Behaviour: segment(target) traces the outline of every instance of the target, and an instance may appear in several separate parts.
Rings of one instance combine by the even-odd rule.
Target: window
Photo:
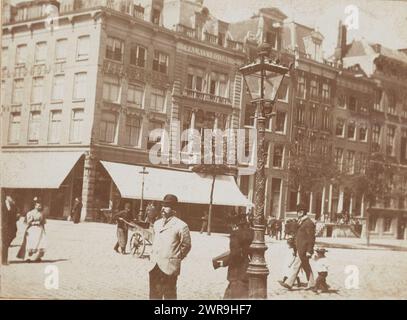
[[[202,69],[193,67],[189,67],[188,69],[187,82],[187,88],[191,90],[202,92],[203,90],[204,77],[205,71]]]
[[[265,157],[265,168],[269,168],[270,158],[271,147],[271,143],[269,141],[265,141],[264,144],[264,152],[266,156]]]
[[[141,127],[141,120],[139,117],[127,115],[126,120],[126,137],[125,144],[129,146],[135,147],[139,146]]]
[[[84,110],[82,109],[74,109],[72,112],[71,126],[70,135],[70,142],[75,143],[80,143],[82,140],[82,129],[84,117]]]
[[[282,83],[278,90],[278,100],[286,102],[288,102],[288,96],[289,88],[287,83]]]
[[[54,75],[52,90],[52,100],[62,100],[64,97],[64,89],[65,91],[64,84],[65,79],[64,75],[56,75],[55,77]]]
[[[335,163],[340,171],[342,171],[343,157],[343,149],[341,148],[335,148],[335,152],[334,159]]]
[[[26,63],[27,55],[27,45],[23,44],[22,45],[18,45],[16,51],[16,65],[23,65]]]
[[[386,150],[386,154],[391,156],[395,156],[395,151],[394,144],[395,142],[396,128],[391,126],[388,126],[387,129],[387,133]]]
[[[143,68],[145,67],[145,65],[147,57],[147,51],[144,47],[137,45],[133,46],[132,45],[130,52],[130,64]]]
[[[375,93],[375,99],[374,106],[374,110],[381,112],[383,112],[382,97],[383,94],[381,90],[376,90]]]
[[[359,109],[361,113],[367,113],[368,111],[368,104],[369,102],[364,100],[363,101],[359,101]]]
[[[305,123],[305,105],[298,103],[297,105],[296,120],[296,124],[299,125],[304,125]]]
[[[50,119],[49,128],[48,139],[49,143],[59,143],[60,141],[61,129],[62,111],[60,110],[52,110],[50,114]]]
[[[327,108],[325,108],[322,112],[322,130],[324,130],[328,131],[330,129],[329,112]]]
[[[124,42],[121,40],[116,38],[110,37],[108,37],[106,47],[106,58],[120,62],[122,62],[123,58],[124,48]]]
[[[13,96],[12,98],[13,104],[22,104],[24,95],[24,79],[16,79],[14,80],[13,89]]]
[[[245,120],[244,125],[247,126],[253,127],[254,125],[254,119],[256,108],[253,104],[247,104],[245,110]]]
[[[87,90],[87,73],[85,72],[79,72],[81,73],[76,73],[74,76],[73,100],[82,100],[86,98]]]
[[[228,97],[229,92],[228,91],[228,78],[226,74],[224,74],[212,72],[210,76],[210,80],[209,91],[210,94],[215,96]]]
[[[317,109],[315,105],[314,104],[311,108],[310,115],[310,126],[312,127],[316,127],[317,125]]]
[[[278,168],[282,168],[283,162],[284,145],[276,145],[274,146],[273,163],[273,167]]]
[[[159,25],[160,21],[160,17],[161,13],[159,9],[154,9],[156,8],[152,9],[151,20],[152,18],[151,22],[155,24]]]
[[[2,47],[1,58],[1,65],[3,69],[7,67],[9,61],[7,60],[9,60],[8,47]]]
[[[31,143],[38,143],[39,140],[40,128],[41,113],[38,111],[33,111],[31,112],[30,113],[29,121],[28,134],[28,141]]]
[[[275,120],[276,125],[275,126],[275,132],[283,134],[285,133],[286,114],[286,112],[281,111],[277,111],[276,117]]]
[[[305,98],[306,90],[306,81],[304,75],[300,75],[298,76],[297,89],[297,96],[303,99]]]
[[[405,127],[401,132],[401,152],[400,158],[403,163],[407,162],[407,130]],[[406,191],[407,193],[407,190]]]
[[[369,217],[369,231],[375,231],[376,229],[377,222],[377,218],[376,216],[373,216]]]
[[[55,52],[55,58],[57,61],[61,61],[66,60],[67,54],[67,39],[59,39],[56,41]]]
[[[328,83],[323,83],[322,86],[322,98],[325,102],[329,102],[330,98],[330,87]]]
[[[388,106],[387,111],[388,113],[393,115],[397,115],[396,102],[396,95],[392,92],[388,94]]]
[[[150,105],[150,109],[153,111],[158,112],[165,112],[165,91],[161,89],[156,88],[152,88]]]
[[[142,86],[133,84],[129,84],[128,86],[127,97],[127,102],[131,104],[133,104],[140,108],[144,107],[143,106],[144,89]]]
[[[277,33],[274,31],[270,31],[266,33],[266,43],[270,44],[273,49],[277,50],[278,46],[278,40]]]
[[[366,142],[367,140],[367,127],[365,126],[361,126],[359,129],[359,140],[363,142]]]
[[[47,56],[47,43],[45,42],[39,42],[36,44],[35,53],[35,64],[44,64]]]
[[[346,95],[344,94],[339,94],[338,99],[338,107],[345,109],[346,107]]]
[[[372,131],[372,151],[375,152],[379,151],[380,147],[381,131],[381,126],[378,124],[373,124]]]
[[[355,97],[351,96],[349,98],[349,102],[348,109],[352,111],[357,111],[357,99]]]
[[[103,91],[103,99],[114,103],[120,103],[120,81],[118,77],[112,76],[105,76],[104,80]]]
[[[383,231],[385,232],[389,232],[391,231],[392,219],[391,217],[385,217],[383,221]]]
[[[2,106],[5,105],[6,96],[5,91],[6,93],[6,87],[5,89],[6,84],[5,80],[1,80],[1,84],[0,101]]]
[[[360,164],[359,162],[359,167],[358,169],[361,174],[365,174],[367,166],[367,155],[364,153],[360,153],[360,159],[359,157]]]
[[[350,150],[347,152],[346,167],[346,172],[349,174],[354,174],[355,160],[355,152]]]
[[[100,126],[100,140],[101,142],[110,143],[114,143],[115,141],[116,135],[117,121],[118,115],[114,112],[106,111],[102,111]]]
[[[34,77],[33,79],[31,97],[31,103],[41,103],[43,98],[43,94],[44,78],[42,77]]]
[[[20,139],[20,133],[21,117],[21,113],[11,113],[10,116],[9,132],[8,137],[8,142],[11,143],[18,143]]]
[[[310,81],[310,96],[313,98],[317,98],[318,96],[318,82],[314,79]]]
[[[169,62],[169,56],[166,54],[156,50],[154,53],[153,66],[153,70],[158,72],[165,73],[166,75],[167,71]]]
[[[151,132],[156,129],[162,129],[164,128],[164,124],[161,122],[150,122],[149,126],[149,130],[148,134],[150,135]],[[155,140],[150,140],[150,137],[147,144],[147,149],[149,150],[156,144],[161,142],[161,138],[160,137]]]
[[[82,36],[78,38],[77,45],[77,60],[83,60],[88,59],[89,55],[90,47],[90,36],[86,35],[88,36]]]
[[[340,137],[344,137],[344,120],[342,119],[337,119],[336,129],[335,133],[336,131],[336,136]]]
[[[351,121],[352,122],[349,122],[347,127],[348,131],[347,138],[353,140],[357,139],[356,138],[356,127],[355,122]]]

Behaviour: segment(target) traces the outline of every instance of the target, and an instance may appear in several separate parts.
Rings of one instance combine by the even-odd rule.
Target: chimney
[[[347,30],[345,25],[343,25],[341,19],[339,22],[338,29],[338,33],[337,46],[335,50],[335,59],[341,62],[345,54],[345,51],[347,43]]]

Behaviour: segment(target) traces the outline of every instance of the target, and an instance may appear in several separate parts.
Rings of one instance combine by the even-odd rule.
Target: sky
[[[345,20],[347,16],[344,9],[351,4],[358,8],[359,15],[359,26],[358,30],[348,30],[348,43],[353,39],[365,39],[370,42],[376,42],[393,49],[407,48],[407,0],[402,0],[398,1],[394,0],[204,0],[204,4],[216,18],[229,22],[233,22],[249,18],[262,7],[277,7],[291,19],[308,26],[318,28],[325,38],[323,46],[326,55],[332,54],[336,45],[339,19]],[[14,4],[25,0],[8,0]],[[134,0],[135,4],[139,1]]]
[[[345,21],[349,15],[345,13],[345,8],[351,5],[356,6],[359,13],[359,28],[356,30],[353,29],[348,31],[348,43],[354,39],[365,39],[370,42],[376,42],[393,49],[407,48],[407,0],[402,1],[388,0],[204,0],[204,5],[208,7],[212,14],[219,19],[231,22],[249,18],[262,7],[277,7],[291,19],[308,26],[318,28],[325,38],[323,48],[326,54],[332,54],[336,45],[339,20]]]

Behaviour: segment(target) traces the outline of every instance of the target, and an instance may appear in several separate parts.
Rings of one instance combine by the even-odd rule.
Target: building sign
[[[182,43],[178,43],[177,46],[177,50],[186,52],[187,53],[196,55],[209,59],[216,60],[216,61],[228,64],[242,64],[243,62],[243,58],[242,60],[238,60],[219,53],[201,48]]]

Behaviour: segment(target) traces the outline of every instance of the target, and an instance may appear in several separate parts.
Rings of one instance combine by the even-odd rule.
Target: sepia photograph
[[[406,300],[407,288],[407,1],[375,0],[1,0],[0,116],[1,257],[0,274],[0,300],[149,300],[201,300],[200,308],[172,307],[164,302],[154,309],[154,315],[251,315],[252,300]]]

